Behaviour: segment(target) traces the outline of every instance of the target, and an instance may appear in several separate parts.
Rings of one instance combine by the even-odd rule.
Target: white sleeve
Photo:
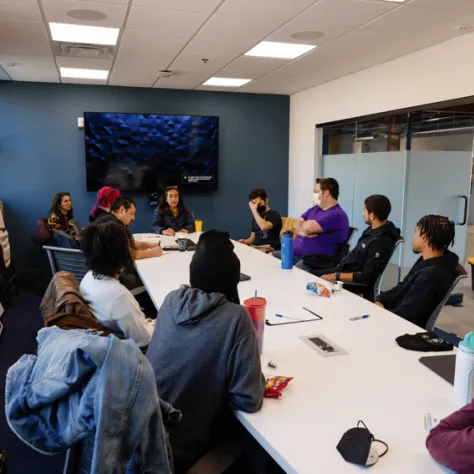
[[[140,348],[148,345],[152,335],[154,326],[147,322],[146,318],[137,301],[131,293],[127,291],[122,293],[116,297],[111,306],[111,316],[123,333],[126,339],[131,339],[135,341]]]

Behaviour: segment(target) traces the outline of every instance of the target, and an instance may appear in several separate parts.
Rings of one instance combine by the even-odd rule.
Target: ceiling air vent
[[[55,56],[61,56],[81,58],[113,59],[114,55],[114,46],[109,46],[93,45],[77,43],[53,42],[53,48]]]

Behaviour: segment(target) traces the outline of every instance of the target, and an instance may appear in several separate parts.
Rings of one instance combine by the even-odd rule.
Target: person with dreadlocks
[[[421,256],[401,283],[392,289],[379,295],[375,304],[390,311],[423,328],[425,327],[432,313],[443,298],[455,279],[456,270],[459,259],[456,254],[447,249],[453,245],[455,236],[455,224],[446,217],[434,215],[427,215],[418,222],[412,241],[413,252]]]
[[[57,192],[52,201],[47,223],[47,228],[52,234],[53,241],[58,247],[73,248],[78,248],[78,244],[77,242],[78,236],[74,227],[69,223],[73,218],[73,213],[71,197],[68,192]]]

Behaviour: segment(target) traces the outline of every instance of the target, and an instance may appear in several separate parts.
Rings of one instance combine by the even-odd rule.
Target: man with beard
[[[435,215],[427,215],[418,222],[412,241],[413,252],[421,256],[401,283],[392,289],[381,294],[377,299],[376,304],[423,328],[425,327],[433,311],[442,300],[455,278],[456,270],[459,259],[456,254],[447,249],[453,245],[455,236],[455,223],[446,217]]]
[[[363,233],[356,246],[337,266],[329,267],[321,264],[326,263],[324,258],[319,266],[317,256],[309,256],[303,260],[307,271],[328,281],[341,281],[345,282],[344,288],[357,293],[363,293],[366,298],[373,299],[373,291],[376,280],[384,270],[389,261],[395,245],[400,236],[400,231],[388,218],[391,211],[391,204],[389,199],[382,195],[372,195],[365,200],[363,210],[364,222],[370,226]],[[358,284],[352,287],[350,283]]]
[[[279,212],[269,208],[269,199],[265,190],[261,188],[257,188],[250,192],[249,197],[249,207],[253,216],[250,238],[238,240],[245,245],[250,245],[263,250],[275,250],[280,248],[280,234],[282,226],[282,220]]]

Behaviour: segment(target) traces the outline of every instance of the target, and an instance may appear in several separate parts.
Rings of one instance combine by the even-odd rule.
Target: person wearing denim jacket
[[[53,327],[40,330],[37,337],[38,345],[37,355],[23,355],[8,371],[6,381],[6,415],[9,426],[21,440],[37,451],[46,454],[58,454],[80,442],[93,438],[92,456],[87,471],[92,474],[143,473],[169,474],[173,472],[167,436],[163,422],[153,369],[136,344],[130,340],[120,340],[114,336],[102,337],[85,330],[64,330]]]

